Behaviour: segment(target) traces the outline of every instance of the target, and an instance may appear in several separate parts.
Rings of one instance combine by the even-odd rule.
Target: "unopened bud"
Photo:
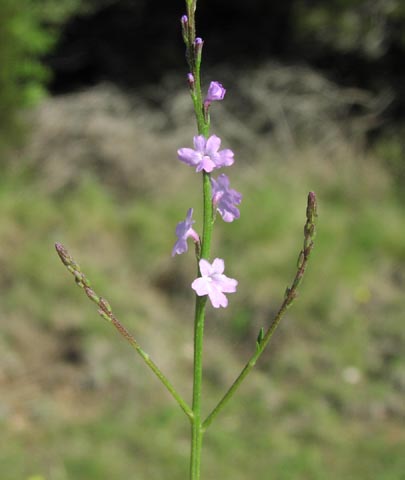
[[[307,218],[312,222],[314,221],[314,217],[318,216],[317,215],[317,201],[316,196],[314,192],[309,192],[308,196],[307,205]]]
[[[111,322],[111,319],[103,310],[99,309],[98,311],[99,315],[103,317],[106,321]]]
[[[194,90],[195,82],[195,81],[194,77],[192,73],[188,73],[187,78],[190,90]]]
[[[183,15],[181,18],[181,22],[182,32],[183,39],[186,45],[188,45],[188,19],[187,15]]]
[[[100,299],[99,298],[95,292],[90,288],[88,287],[86,287],[84,288],[87,295],[91,300],[98,304]]]
[[[64,245],[58,242],[54,244],[56,245],[55,246],[56,250],[62,262],[67,266],[71,265],[73,259],[72,258],[69,254]]]
[[[194,53],[197,60],[198,61],[200,61],[202,50],[204,42],[201,37],[197,37],[194,42]]]

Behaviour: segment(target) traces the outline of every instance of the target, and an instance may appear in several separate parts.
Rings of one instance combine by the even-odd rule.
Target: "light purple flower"
[[[176,227],[176,235],[178,239],[175,244],[172,251],[172,256],[186,252],[188,249],[187,238],[192,237],[195,243],[199,243],[200,239],[198,235],[192,227],[195,222],[192,218],[193,210],[194,209],[190,208],[187,213],[186,219],[183,221],[178,223]]]
[[[229,188],[230,186],[229,178],[224,174],[220,174],[216,180],[211,177],[212,191],[212,199],[214,208],[216,208],[225,222],[231,222],[240,217],[239,209],[235,206],[240,204],[242,199],[242,195],[234,189]]]
[[[214,308],[227,307],[228,304],[228,300],[224,293],[231,293],[236,292],[236,288],[238,284],[237,280],[228,277],[223,274],[224,270],[224,262],[222,259],[216,258],[211,265],[207,260],[203,259],[199,260],[199,265],[201,276],[194,280],[191,285],[198,296],[208,295],[211,302]]]
[[[225,96],[226,90],[222,85],[222,84],[216,81],[212,81],[210,84],[207,94],[207,95],[204,101],[204,105],[207,106],[212,102],[214,101],[218,101],[223,100],[224,96]]]
[[[179,160],[189,165],[196,167],[196,172],[199,172],[203,170],[209,173],[215,169],[225,166],[231,166],[234,162],[234,153],[229,149],[219,150],[221,143],[221,139],[215,135],[210,136],[207,140],[203,135],[194,136],[194,149],[188,148],[182,148],[177,151]]]

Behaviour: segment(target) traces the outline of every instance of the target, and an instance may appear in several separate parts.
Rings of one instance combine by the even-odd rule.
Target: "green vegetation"
[[[29,0],[25,0],[17,2],[13,0],[5,0],[1,3],[0,10],[0,104],[2,108],[2,113],[0,121],[0,148],[9,142],[9,136],[16,134],[18,109],[33,103],[44,94],[43,86],[48,76],[48,72],[37,58],[48,51],[52,43],[52,37],[41,28],[37,12],[33,7],[34,3]]]
[[[83,2],[79,0],[2,0],[0,7],[0,102],[1,109],[0,124],[0,150],[13,145],[21,139],[23,123],[21,121],[21,109],[34,105],[46,95],[46,87],[51,75],[50,71],[42,61],[43,57],[50,52],[55,45],[59,36],[58,27],[65,22],[74,12],[87,11],[89,7],[87,1]]]
[[[405,434],[399,423],[404,414],[403,397],[405,364],[403,318],[404,305],[405,228],[402,206],[391,191],[391,180],[371,158],[357,158],[347,150],[325,160],[319,152],[305,150],[279,162],[279,155],[265,155],[251,167],[240,165],[233,184],[244,194],[240,221],[226,227],[218,224],[215,251],[226,257],[230,274],[240,280],[240,290],[232,299],[229,311],[208,311],[205,360],[207,405],[203,409],[208,412],[252,351],[258,331],[278,305],[294,271],[297,254],[301,246],[307,190],[314,189],[319,196],[320,214],[316,249],[298,300],[290,311],[257,369],[206,437],[203,477],[237,480],[360,479],[398,480],[404,472]],[[52,247],[55,240],[63,241],[80,262],[98,292],[107,296],[119,317],[186,396],[190,393],[192,314],[190,283],[195,271],[190,258],[169,259],[175,222],[184,216],[184,198],[195,198],[195,185],[187,181],[179,194],[176,175],[166,177],[164,185],[132,199],[118,188],[105,188],[97,178],[85,174],[74,186],[58,193],[47,193],[40,173],[18,168],[0,178],[0,225],[2,300],[2,390],[0,467],[3,479],[24,480],[38,475],[45,480],[98,480],[106,478],[184,479],[187,471],[189,426],[178,408],[128,346],[98,314],[61,265]]]

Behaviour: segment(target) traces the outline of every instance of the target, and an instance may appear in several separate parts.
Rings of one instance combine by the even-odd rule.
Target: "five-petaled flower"
[[[204,101],[204,105],[207,107],[211,102],[223,100],[224,96],[225,96],[226,90],[221,83],[220,83],[216,81],[212,81],[210,84],[207,94],[207,95]]]
[[[219,212],[225,222],[231,222],[235,219],[239,218],[240,214],[239,209],[235,206],[240,204],[242,199],[242,195],[234,189],[229,188],[230,186],[229,178],[224,174],[220,174],[216,180],[211,177],[213,207]]]
[[[179,160],[189,165],[196,167],[196,172],[199,172],[203,170],[208,173],[212,172],[214,169],[226,166],[231,166],[234,162],[234,153],[229,149],[219,150],[221,143],[221,139],[215,135],[210,136],[207,140],[203,135],[194,136],[194,149],[188,148],[182,148],[177,151]]]
[[[228,277],[223,274],[224,270],[224,260],[217,258],[210,264],[207,260],[203,259],[199,260],[199,265],[201,276],[194,280],[191,285],[198,296],[208,295],[209,298],[214,308],[227,307],[228,303],[228,300],[224,293],[234,293],[238,284],[237,280]]]
[[[186,252],[188,249],[187,239],[191,236],[196,244],[200,242],[199,236],[192,227],[195,222],[192,218],[193,210],[194,209],[190,208],[187,213],[186,219],[183,221],[178,223],[176,227],[176,235],[178,238],[173,248],[172,252],[172,256]]]

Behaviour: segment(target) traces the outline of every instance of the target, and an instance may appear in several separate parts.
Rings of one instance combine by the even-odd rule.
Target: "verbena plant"
[[[208,298],[214,308],[227,307],[228,301],[226,294],[236,292],[238,283],[235,279],[227,277],[224,273],[225,264],[223,259],[217,257],[211,262],[211,243],[214,225],[219,215],[226,222],[232,222],[240,218],[240,213],[238,207],[242,199],[241,194],[231,188],[228,176],[221,172],[216,179],[212,175],[215,170],[233,165],[234,161],[234,153],[229,149],[220,150],[221,139],[215,135],[210,135],[210,108],[213,102],[223,100],[226,90],[218,81],[211,81],[206,96],[202,94],[200,70],[203,40],[196,36],[195,17],[197,0],[186,0],[187,14],[181,18],[182,33],[186,48],[186,54],[189,70],[187,81],[194,107],[198,134],[193,138],[194,148],[181,148],[176,152],[180,161],[194,168],[199,173],[202,180],[203,214],[202,236],[194,228],[193,209],[189,208],[184,221],[178,223],[176,229],[177,240],[172,251],[172,256],[185,253],[188,249],[188,238],[194,242],[197,265],[197,278],[190,284],[195,293],[193,394],[191,405],[183,398],[170,381],[115,316],[107,300],[97,295],[91,286],[89,281],[78,265],[62,244],[56,243],[56,250],[67,269],[74,275],[76,282],[85,292],[90,299],[97,304],[99,314],[114,326],[137,352],[170,393],[191,423],[191,442],[189,479],[194,480],[200,479],[202,445],[204,433],[229,401],[243,381],[255,365],[267,346],[280,321],[297,296],[297,290],[305,272],[313,245],[317,212],[316,198],[313,192],[309,192],[306,213],[306,222],[304,228],[304,243],[298,258],[296,274],[291,284],[286,290],[280,307],[265,329],[260,330],[253,353],[241,372],[212,411],[205,417],[202,413],[202,359],[204,324]]]

